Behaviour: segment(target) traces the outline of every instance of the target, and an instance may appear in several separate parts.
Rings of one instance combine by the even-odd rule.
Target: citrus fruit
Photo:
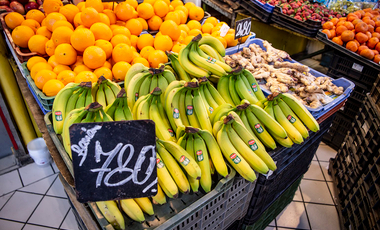
[[[48,60],[48,64],[53,68],[55,68],[58,64],[59,66],[59,64],[56,59],[54,54],[53,56],[52,54]]]
[[[71,41],[71,45],[77,50],[82,52],[89,46],[91,46],[95,44],[95,37],[91,30],[84,28],[77,28],[72,35],[70,41]]]
[[[60,13],[54,12],[52,13],[51,13],[47,15],[45,20],[46,26],[49,31],[53,31],[53,26],[56,21],[62,21],[60,20],[67,21],[66,17],[62,14]]]
[[[56,96],[60,90],[64,88],[65,85],[60,81],[56,79],[51,79],[46,82],[43,87],[42,90],[45,95],[49,97]]]
[[[212,30],[214,26],[212,23],[208,22],[206,24],[205,22],[202,26],[202,31],[203,33],[207,33],[211,34],[212,32]]]
[[[200,21],[204,16],[204,12],[202,8],[197,6],[190,8],[189,13],[189,17],[191,20],[195,20]]]
[[[167,35],[173,40],[177,40],[181,34],[181,31],[178,26],[175,22],[171,20],[167,20],[162,23],[160,27],[160,31],[163,35]]]
[[[59,44],[55,49],[54,55],[56,60],[59,64],[66,65],[71,65],[75,63],[76,61],[77,53],[75,49],[69,44]]]
[[[12,32],[12,38],[14,43],[19,46],[23,48],[27,48],[28,46],[28,42],[31,37],[34,36],[34,32],[30,27],[21,25],[22,26],[17,26]]]
[[[133,16],[134,8],[130,5],[124,2],[121,2],[116,6],[114,11],[116,15],[116,16],[119,20],[126,21],[132,18]]]
[[[116,81],[124,81],[125,77],[126,74],[131,66],[129,63],[122,61],[121,62],[117,62],[112,68],[112,72],[113,76]]]
[[[97,82],[98,78],[97,77],[93,72],[89,71],[83,71],[79,73],[75,76],[74,81],[76,83],[87,82],[91,81],[93,83]]]
[[[138,5],[136,11],[138,12],[138,16],[142,18],[147,20],[148,19],[152,17],[155,13],[154,9],[152,5],[148,3],[142,3]]]
[[[73,25],[77,28],[82,25],[83,25],[83,23],[81,19],[81,14],[83,13],[79,13],[75,15],[73,24],[75,24]]]
[[[102,12],[107,16],[108,16],[111,26],[112,25],[116,23],[116,14],[111,10],[107,9]]]
[[[131,19],[127,21],[125,26],[126,26],[131,33],[132,35],[136,35],[136,36],[140,35],[143,29],[142,25],[139,20],[135,19]]]
[[[137,44],[137,48],[140,50],[144,48],[146,46],[153,46],[155,38],[154,40],[154,37],[150,34],[142,34],[139,38],[138,36]]]
[[[34,56],[30,58],[27,62],[27,67],[29,71],[31,70],[34,65],[41,62],[46,63],[47,63],[46,59],[43,58],[39,56]]]
[[[180,0],[175,0],[171,2],[171,7],[172,5],[174,9],[175,8],[178,6],[183,6],[183,2]]]
[[[120,34],[127,36],[129,39],[131,36],[131,34],[128,28],[120,26],[116,28],[111,32],[113,32],[113,36]]]
[[[94,23],[99,22],[100,22],[100,17],[98,12],[95,8],[91,7],[86,7],[81,13],[81,20],[84,26],[88,27],[88,28],[92,26]]]
[[[190,30],[188,26],[189,25],[183,24],[181,24],[178,26],[181,31],[185,31],[188,35],[188,33]]]
[[[187,27],[190,29],[188,30],[197,29],[201,30],[202,28],[202,26],[198,21],[194,20],[190,20],[187,24]]]
[[[44,11],[47,15],[52,13],[55,12],[59,12],[60,8],[64,5],[63,4],[60,0],[46,0],[44,1],[42,6],[43,6]]]
[[[55,46],[57,46],[65,43],[70,44],[71,35],[75,32],[69,28],[64,26],[62,26],[55,29],[52,34],[51,40],[54,42]]]
[[[228,48],[229,47],[236,46],[238,44],[238,40],[236,39],[234,39],[234,34],[226,34],[223,38],[226,40]]]
[[[101,13],[103,11],[104,7],[101,0],[86,0],[85,2],[85,6],[86,8],[91,7],[97,10],[97,12]]]
[[[90,31],[94,34],[95,38],[95,40],[101,39],[109,41],[113,36],[113,34],[110,28],[105,24],[100,22],[96,22],[98,23],[95,23],[90,27]]]
[[[37,28],[36,34],[38,35],[42,35],[49,39],[51,38],[52,34],[46,27],[47,26],[41,26],[38,30]]]
[[[72,66],[71,64],[71,68],[73,69],[77,66],[80,65],[84,65],[83,58],[83,56],[79,56],[78,54],[76,61]]]
[[[56,47],[53,41],[54,40],[50,40],[46,42],[45,45],[45,51],[47,55],[52,56],[54,55],[55,49]]]
[[[189,12],[187,8],[184,6],[177,6],[177,8],[176,6],[174,10],[177,11],[175,10],[180,10],[184,12],[186,16],[186,20],[188,16],[188,12]]]
[[[141,57],[137,57],[135,58],[134,58],[131,64],[133,65],[137,63],[140,63],[147,67],[150,67],[149,63],[145,58]]]
[[[30,71],[30,75],[33,80],[35,79],[35,76],[39,71],[47,69],[48,70],[53,70],[52,66],[45,62],[39,62],[35,64],[34,64]]]
[[[28,47],[31,52],[35,52],[39,54],[40,55],[45,55],[46,53],[45,48],[45,44],[50,40],[44,36],[40,35],[35,35],[31,37],[28,42]]]
[[[181,24],[181,20],[179,14],[176,12],[169,12],[165,17],[165,21],[170,20],[174,21],[177,25]]]
[[[86,49],[83,53],[83,61],[85,65],[92,69],[101,68],[106,60],[106,54],[102,48],[95,46],[90,46],[86,48]]]
[[[153,31],[158,30],[159,30],[160,27],[162,23],[162,19],[158,16],[154,15],[156,16],[151,17],[148,21],[148,26],[149,30]]]
[[[193,29],[189,31],[188,35],[197,36],[198,34],[202,34],[202,31],[198,29]]]
[[[5,22],[8,27],[12,30],[18,26],[20,26],[23,21],[25,20],[23,16],[20,14],[16,12],[11,12],[5,16]]]
[[[142,18],[135,18],[141,23],[143,30],[148,30],[148,24],[146,20]]]
[[[112,69],[112,66],[110,62],[108,61],[106,61],[103,66],[104,67],[109,68],[107,69]]]
[[[91,71],[93,70],[87,67],[87,66],[83,64],[81,64],[77,65],[74,69],[73,67],[73,71],[77,74],[78,74],[85,71]]]
[[[72,23],[74,22],[74,18],[76,14],[80,12],[79,8],[76,6],[72,4],[67,4],[60,8],[59,13],[62,13],[60,14],[64,15],[68,22]]]
[[[185,44],[186,45],[190,43],[195,36],[191,35],[189,35],[184,39],[183,44]]]
[[[214,17],[208,17],[205,21],[204,23],[210,23],[214,26],[216,26],[218,24],[218,20]]]
[[[221,41],[224,47],[227,48],[227,42],[223,37],[219,36],[215,37],[220,41]]]
[[[34,33],[36,32],[39,27],[40,29],[40,25],[36,20],[32,19],[27,19],[25,20],[20,24],[23,25],[30,27],[34,32]]]
[[[31,19],[36,20],[40,25],[42,22],[44,18],[45,20],[45,16],[40,10],[34,9],[28,11],[25,17],[27,19]]]
[[[160,17],[165,17],[166,15],[169,11],[169,7],[166,2],[165,2],[161,0],[157,1],[156,1],[153,6],[155,15],[159,16]]]
[[[149,55],[148,60],[149,63],[151,67],[156,68],[160,67],[159,66],[159,64],[163,63],[163,64],[168,62],[168,59],[164,51],[160,50],[155,50]]]
[[[143,58],[148,59],[149,56],[151,52],[153,52],[155,49],[151,46],[147,46],[143,48],[140,52],[140,54]]]
[[[43,89],[43,87],[47,81],[52,80],[50,79],[55,79],[57,78],[57,74],[55,74],[52,70],[44,69],[45,70],[40,70],[35,76],[34,81],[36,85],[39,89]]]
[[[70,70],[72,69],[68,66],[64,65],[58,65],[53,68],[53,73],[54,71],[57,75],[61,72],[65,70]]]
[[[64,70],[58,74],[57,79],[57,80],[61,81],[64,85],[66,85],[71,82],[75,82],[74,81],[76,74],[76,73],[70,70]]]
[[[116,45],[123,43],[129,45],[131,45],[130,39],[126,36],[121,34],[120,34],[113,36],[113,37],[110,42],[114,46],[112,47],[116,47]]]
[[[184,5],[189,11],[190,9],[191,8],[197,6],[192,2],[188,2]]]
[[[106,59],[109,59],[111,57],[113,48],[112,44],[108,41],[100,39],[95,42],[95,46],[99,47],[104,51],[106,55]]]
[[[133,54],[131,51],[131,50],[130,46],[124,43],[120,43],[115,46],[112,52],[112,57],[113,59],[116,63],[120,61],[131,62],[133,59]]]
[[[138,4],[137,0],[127,0],[124,2],[130,5],[135,9],[137,8]]]
[[[134,47],[136,50],[138,38],[136,35],[131,35],[130,41],[131,43],[131,47]]]
[[[172,51],[178,53],[179,53],[180,50],[186,47],[186,45],[182,44],[177,44],[173,46]]]
[[[173,43],[172,39],[167,35],[161,35],[163,36],[156,37],[154,41],[154,48],[157,50],[166,51],[170,51],[172,49]]]
[[[179,15],[180,20],[180,24],[183,24],[187,22],[187,15],[181,10],[176,10],[173,12],[177,13],[178,17]]]
[[[70,22],[66,21],[59,21],[55,22],[52,28],[52,31],[55,32],[53,31],[59,27],[62,27],[63,26],[68,28],[72,30],[73,32],[74,30],[74,28]]]
[[[92,72],[98,77],[96,78],[100,78],[102,76],[107,79],[108,79],[112,81],[113,77],[112,72],[109,68],[103,67],[101,67],[97,69]]]

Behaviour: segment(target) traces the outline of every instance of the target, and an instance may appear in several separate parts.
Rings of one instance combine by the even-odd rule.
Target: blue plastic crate
[[[345,78],[340,78],[332,81],[335,85],[344,87],[344,93],[336,98],[331,102],[325,105],[315,109],[307,107],[310,113],[317,119],[348,98],[353,90],[355,86],[355,84]],[[241,51],[244,47],[248,47],[249,45],[254,43],[260,46],[264,50],[266,50],[263,44],[263,40],[258,38],[254,38],[248,40],[243,44],[239,46],[233,47],[226,51],[226,55],[230,55]],[[310,68],[310,73],[317,77],[328,77],[328,76]],[[265,96],[266,96],[272,93],[263,87],[261,88]],[[298,63],[297,61],[291,60],[286,59],[286,61],[294,63]]]
[[[273,6],[267,3],[263,4],[262,2],[255,0],[250,0],[251,2],[259,7],[265,11],[269,13],[273,13],[273,12],[275,8],[275,6]]]

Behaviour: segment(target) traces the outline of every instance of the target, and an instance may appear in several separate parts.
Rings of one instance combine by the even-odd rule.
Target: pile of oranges
[[[380,10],[378,9],[373,10],[369,8],[363,10],[359,10],[353,13],[348,14],[347,17],[338,18],[334,18],[323,24],[323,28],[322,32],[324,33],[335,43],[345,47],[345,48],[379,64],[380,64],[380,54],[379,56],[380,48]]]
[[[169,62],[164,51],[171,51],[178,52],[188,44],[199,32],[205,36],[214,36],[221,40],[225,47],[238,45],[238,41],[234,39],[234,30],[231,30],[222,38],[219,31],[224,22],[220,22],[214,17],[207,18],[202,26],[199,21],[204,17],[204,10],[190,2],[185,4],[180,0],[145,0],[139,5],[136,0],[128,0],[118,3],[104,3],[100,0],[88,0],[75,6],[71,4],[63,5],[60,0],[45,0],[43,6],[45,14],[38,10],[29,10],[25,17],[15,12],[9,13],[5,18],[6,25],[12,30],[12,39],[15,44],[43,56],[49,56],[48,60],[36,57],[29,60],[27,65],[36,84],[47,96],[53,95],[70,82],[96,81],[101,75],[110,80],[123,81],[126,73],[132,64],[141,63],[149,67],[157,68],[159,64]],[[155,37],[147,33],[142,34],[143,30],[158,31]],[[55,80],[52,85],[49,80]]]

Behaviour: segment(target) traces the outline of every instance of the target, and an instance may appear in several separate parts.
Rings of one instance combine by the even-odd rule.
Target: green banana
[[[279,123],[286,131],[287,134],[293,142],[297,144],[301,144],[303,142],[303,138],[301,134],[299,132],[285,116],[278,104],[275,101],[273,107],[275,117],[276,119]],[[274,132],[274,133],[278,134],[275,132]]]
[[[236,105],[235,104],[230,94],[229,87],[230,77],[228,76],[224,76],[220,78],[218,83],[217,86],[217,90],[220,94],[226,103],[228,103],[232,105]]]
[[[214,62],[215,59],[210,60],[204,59],[206,58],[201,57],[197,51],[196,47],[198,47],[198,45],[195,41],[190,47],[190,51],[188,56],[191,62],[192,62],[196,65],[211,72],[211,73],[221,77],[222,76],[227,75],[227,72],[221,67]]]
[[[171,62],[171,64],[173,68],[178,75],[180,79],[180,80],[191,81],[191,77],[189,75],[182,67],[177,57],[176,57],[171,53],[173,52],[167,52],[168,57]]]
[[[305,126],[304,125],[290,108],[283,100],[279,98],[279,99],[276,100],[277,103],[280,107],[285,116],[288,120],[291,124],[292,123],[294,127],[298,130],[304,139],[308,138],[309,137],[309,133]]]
[[[194,154],[195,159],[199,166],[201,170],[201,173],[200,184],[204,191],[207,193],[212,190],[211,189],[212,184],[211,171],[208,152],[205,142],[198,134],[194,134],[194,150],[195,156]]]
[[[224,60],[222,56],[213,48],[210,46],[206,44],[202,44],[204,45],[200,45],[199,47],[203,52],[212,57],[222,62],[224,62]]]
[[[194,111],[197,117],[202,129],[208,130],[208,131],[212,132],[212,125],[210,121],[210,119],[203,103],[203,101],[199,92],[199,89],[195,89],[193,92],[193,99]]]
[[[256,136],[260,139],[263,144],[269,148],[274,149],[276,148],[276,144],[272,137],[268,132],[261,122],[256,116],[256,115],[252,113],[253,112],[248,109],[246,111],[246,115],[252,130],[253,130]]]
[[[198,78],[206,76],[207,78],[210,74],[210,72],[202,69],[199,67],[195,65],[189,60],[190,46],[191,46],[193,42],[190,42],[188,45],[179,52],[179,56],[178,59],[181,66],[187,73],[193,76]]]
[[[202,46],[200,45],[206,44],[212,47],[213,48],[223,57],[225,56],[225,50],[224,46],[217,38],[210,36],[203,36],[199,41],[198,45]]]
[[[124,83],[124,87],[127,87],[134,76],[140,73],[148,72],[149,70],[149,68],[144,65],[140,63],[135,63],[137,64],[132,65],[128,70],[125,77]]]

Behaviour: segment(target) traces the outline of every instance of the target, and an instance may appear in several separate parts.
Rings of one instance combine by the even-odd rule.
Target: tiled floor
[[[0,230],[21,230],[78,229],[76,221],[69,204],[62,185],[58,177],[58,170],[54,164],[50,166],[41,168],[34,164],[31,164],[0,176]],[[287,206],[284,210],[265,230],[274,229],[278,230],[293,229],[308,229],[339,230],[339,225],[338,214],[334,203],[331,178],[327,173],[328,164],[328,160],[337,153],[322,142],[311,164],[309,171],[305,174],[300,186],[295,195],[292,203]]]

